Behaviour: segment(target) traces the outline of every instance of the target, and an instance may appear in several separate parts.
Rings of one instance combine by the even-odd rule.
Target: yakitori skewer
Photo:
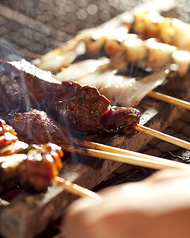
[[[154,12],[153,14],[145,12],[146,13],[139,13],[135,14],[135,20],[134,22],[135,30],[143,36],[146,40],[142,40],[137,34],[131,34],[126,27],[114,28],[108,27],[104,29],[94,29],[86,30],[78,34],[74,39],[71,45],[72,41],[68,44],[70,47],[59,48],[41,57],[41,62],[36,66],[48,70],[52,70],[48,67],[50,59],[56,66],[56,56],[60,54],[63,57],[58,57],[58,65],[60,65],[60,58],[67,60],[63,55],[68,53],[68,48],[71,50],[73,44],[75,47],[80,44],[81,41],[85,42],[86,47],[86,51],[95,54],[103,47],[105,51],[111,58],[113,64],[113,59],[117,62],[121,55],[125,54],[124,61],[126,62],[125,65],[129,62],[140,63],[138,62],[144,61],[145,67],[158,68],[162,68],[169,64],[173,63],[177,64],[179,68],[178,71],[179,76],[182,77],[188,72],[190,63],[190,53],[188,52],[189,46],[189,34],[188,32],[190,25],[182,22],[176,19],[166,18],[163,17],[158,14],[156,17],[157,25],[154,21]],[[188,109],[190,108],[190,103],[183,100],[178,99],[162,94],[158,94],[151,91],[148,96]],[[180,40],[182,34],[185,35],[181,43],[178,37],[173,37],[177,34],[180,35]],[[62,62],[62,66],[53,71],[59,71],[66,62]],[[156,37],[153,39],[146,39],[151,37]],[[135,105],[126,105],[130,107]],[[172,34],[168,34],[171,30]],[[46,66],[46,58],[48,60]],[[67,66],[72,63],[70,61]],[[121,64],[116,63],[117,66]],[[174,32],[178,32],[175,35]]]
[[[190,166],[178,162],[172,161],[149,155],[145,155],[141,153],[118,149],[108,146],[101,145],[101,144],[73,139],[73,142],[79,145],[86,146],[84,147],[75,147],[66,145],[62,145],[61,147],[51,143],[45,144],[41,146],[33,145],[28,146],[25,142],[22,147],[19,147],[19,151],[15,151],[14,147],[17,147],[18,139],[16,133],[12,127],[6,124],[4,120],[0,120],[1,132],[0,138],[1,144],[0,155],[4,155],[5,151],[8,151],[8,156],[0,156],[0,178],[5,179],[17,176],[19,179],[21,184],[25,185],[29,184],[39,190],[44,190],[53,182],[60,186],[64,186],[64,189],[78,196],[87,196],[97,200],[101,200],[101,197],[91,191],[57,176],[63,165],[61,159],[63,155],[62,150],[94,157],[106,159],[124,163],[156,169],[174,168],[190,170]],[[6,136],[8,132],[9,136],[7,138]],[[90,149],[94,147],[95,149]]]
[[[74,153],[82,154],[88,156],[100,158],[119,162],[124,163],[150,168],[155,169],[167,169],[172,168],[185,169],[190,170],[190,166],[189,165],[178,162],[160,158],[155,156],[145,155],[141,153],[128,151],[129,150],[121,150],[120,153],[116,153],[116,149],[114,152],[114,147],[110,148],[110,152],[108,146],[106,151],[94,149],[86,148],[71,146],[62,146],[62,149],[69,152]]]
[[[146,155],[140,153],[136,154],[137,153],[131,151],[113,147],[102,144],[89,141],[82,140],[80,139],[74,138],[70,136],[68,141],[68,131],[58,123],[49,117],[46,113],[35,110],[30,111],[32,112],[25,113],[21,113],[10,115],[5,119],[11,122],[11,124],[17,131],[19,137],[24,138],[24,141],[28,143],[35,143],[39,144],[46,143],[50,141],[61,146],[63,150],[70,151],[74,149],[69,145],[75,145],[75,153],[78,148],[78,153],[87,153],[86,149],[94,149],[93,156],[97,157],[101,157],[100,152],[103,151],[114,153],[119,160],[120,153],[126,156],[133,156],[135,160],[137,158],[142,158],[148,160],[152,159],[154,162],[156,159],[156,157],[149,157]],[[179,146],[183,146],[183,141],[173,137],[174,143],[178,143]],[[146,130],[145,127],[139,125],[139,126],[135,123],[134,127],[138,127],[142,129]],[[190,149],[190,145],[188,142],[184,141],[186,147]],[[105,158],[109,159],[110,155],[104,154]],[[47,136],[47,131],[52,131],[51,135],[48,133],[49,136]],[[164,134],[165,141],[168,137],[168,136]],[[163,162],[159,157],[159,162],[164,163]],[[39,130],[41,134],[37,136]],[[31,128],[31,130],[27,130],[27,128]],[[24,126],[23,123],[24,119],[25,121]],[[83,147],[82,149],[78,146]]]
[[[179,139],[177,138],[166,134],[150,128],[144,126],[137,124],[139,125],[135,125],[134,127],[137,131],[142,132],[146,134],[150,135],[157,138],[168,142],[179,146],[186,149],[190,150],[190,143],[181,139]]]
[[[170,63],[176,63],[179,67],[178,72],[181,78],[187,73],[190,64],[189,43],[189,31],[190,25],[182,23],[178,24],[176,30],[175,27],[176,19],[166,19],[166,24],[164,24],[164,18],[159,15],[157,19],[161,18],[161,23],[159,22],[155,26],[154,18],[154,14],[144,13],[137,15],[136,14],[134,23],[135,29],[141,36],[146,35],[143,40],[136,34],[129,33],[125,27],[115,28],[108,27],[101,29],[93,29],[82,31],[71,41],[63,47],[58,48],[42,56],[38,63],[36,62],[37,67],[54,72],[59,72],[64,65],[69,66],[72,62],[66,57],[68,53],[68,48],[72,52],[76,50],[76,45],[80,45],[81,41],[85,43],[86,51],[91,54],[95,54],[103,48],[108,56],[112,56],[125,54],[124,61],[133,63],[144,62],[146,67],[157,68],[162,68]],[[180,35],[181,40],[182,32],[185,36],[182,45],[180,38],[173,37],[177,34]],[[153,27],[158,28],[157,31],[150,31],[153,29],[148,25],[153,25]],[[165,34],[163,32],[159,27],[164,28]],[[171,30],[173,34],[167,34]],[[179,33],[173,33],[177,31],[182,31]],[[170,25],[173,21],[175,25]],[[54,63],[50,65],[50,60]]]
[[[123,132],[127,135],[135,134],[136,130],[140,130],[145,133],[151,132],[151,136],[156,136],[161,133],[152,133],[153,131],[138,126],[141,114],[139,110],[134,108],[120,107],[110,107],[110,101],[99,93],[96,88],[88,86],[82,86],[75,82],[65,82],[61,83],[52,78],[51,75],[44,74],[44,72],[36,68],[27,62],[24,61],[20,62],[13,62],[14,66],[7,62],[0,62],[3,69],[0,75],[0,87],[2,91],[1,95],[3,102],[0,106],[1,110],[7,111],[7,107],[13,111],[18,110],[19,106],[22,110],[28,106],[46,111],[49,115],[60,122],[65,127],[70,127],[70,131],[74,129],[77,133],[86,133],[95,134],[100,132],[103,130],[110,132]],[[187,149],[190,149],[190,143],[176,139],[171,140],[169,136],[165,135],[160,138]],[[9,85],[16,87],[11,90],[3,90]],[[18,74],[24,73],[24,77],[19,78]],[[26,85],[23,86],[23,80],[25,80]],[[9,98],[14,102],[11,104]],[[42,78],[37,78],[38,74]],[[6,84],[4,78],[4,77],[6,77]],[[10,75],[11,73],[11,81],[10,79]]]
[[[144,78],[138,78],[130,77],[121,74],[117,75],[118,69],[114,67],[121,67],[122,63],[114,66],[112,69],[112,61],[104,57],[100,59],[95,60],[90,59],[75,63],[71,65],[67,68],[55,75],[55,78],[60,81],[78,81],[80,84],[94,86],[113,103],[117,102],[122,106],[130,106],[135,107],[146,95],[153,98],[175,105],[185,108],[189,110],[190,108],[190,103],[186,101],[160,93],[155,92],[151,90],[153,90],[164,82],[168,75],[170,71],[170,66],[159,72],[152,73]],[[118,58],[119,63],[122,60]]]
[[[83,41],[85,42],[87,52],[96,53],[103,47],[107,54],[111,56],[111,63],[116,67],[123,65],[117,62],[122,54],[126,51],[126,56],[121,58],[126,62],[124,65],[124,69],[126,66],[127,62],[132,62],[136,63],[142,61],[146,61],[145,66],[155,68],[162,68],[168,64],[173,62],[179,65],[178,72],[181,78],[186,74],[189,68],[190,62],[190,56],[189,52],[182,50],[178,50],[178,48],[165,43],[161,43],[154,39],[150,39],[146,41],[142,41],[136,34],[129,34],[125,26],[120,28],[108,29],[103,29],[98,31],[97,29],[93,29],[85,31],[75,37],[74,40],[67,44],[63,47],[54,50],[41,57],[41,63],[37,64],[38,67],[47,70],[51,70],[52,65],[56,64],[56,58],[60,60],[58,60],[59,69],[53,70],[54,71],[58,71],[62,68],[65,63],[67,59],[68,50],[72,51],[76,49],[76,45]],[[190,103],[173,97],[167,97],[167,95],[161,94],[157,94],[152,91],[146,95],[169,103],[189,109],[190,107]],[[97,85],[93,85],[87,78],[87,82],[81,81],[83,82],[97,87]],[[73,79],[73,75],[71,80],[75,80],[78,81],[81,77],[80,75],[74,79]],[[140,14],[140,18],[145,15],[145,19],[150,22],[149,15],[148,20],[146,19],[147,15]],[[79,65],[79,70],[75,71],[80,73],[81,69]],[[49,61],[53,61],[53,64],[49,65]],[[65,59],[61,64],[60,59]],[[125,106],[137,106],[135,105],[122,105]],[[115,34],[112,32],[118,32],[121,34]],[[59,54],[62,56],[61,57],[55,57]],[[99,87],[98,89],[103,94],[104,94]],[[156,83],[154,87],[159,86]],[[116,59],[112,56],[116,55]],[[111,96],[111,92],[107,93]],[[58,75],[59,79],[61,74]],[[105,96],[109,98],[107,94]],[[137,27],[138,25],[138,20],[137,21]],[[67,66],[71,63],[70,61]],[[138,19],[138,14],[136,18]],[[115,63],[114,64],[112,58]]]
[[[186,101],[170,96],[157,92],[153,91],[150,91],[147,95],[151,97],[165,102],[178,106],[182,107],[186,109],[190,110],[190,103]]]
[[[60,186],[63,186],[65,190],[69,192],[78,196],[87,196],[97,200],[101,200],[101,197],[95,193],[89,190],[57,176],[62,166],[61,158],[63,155],[62,151],[59,146],[57,146],[51,143],[41,146],[31,145],[27,147],[25,142],[24,147],[19,149],[19,154],[15,154],[15,150],[12,148],[17,147],[18,139],[14,130],[9,126],[1,119],[1,139],[5,138],[6,133],[12,134],[14,138],[9,137],[1,143],[1,148],[0,152],[5,151],[10,151],[8,156],[0,156],[0,169],[1,179],[6,179],[12,177],[18,176],[22,185],[30,183],[33,186],[38,190],[42,190],[49,186],[51,182],[55,183]],[[126,151],[127,155],[110,152],[78,147],[62,146],[62,149],[65,151],[73,152],[95,157],[107,159],[120,162],[125,163],[157,169],[169,168],[190,169],[190,167],[184,164],[159,158],[157,157],[145,155],[138,153]],[[85,142],[89,145],[93,145],[89,142]],[[10,149],[5,149],[8,147]]]
[[[57,184],[58,186],[62,186],[65,190],[77,196],[82,197],[87,197],[85,196],[92,198],[96,200],[102,200],[102,199],[99,195],[94,192],[90,190],[80,186],[76,184],[64,179],[60,177],[57,176],[51,181]]]
[[[0,170],[1,174],[0,178],[3,179],[7,179],[9,178],[18,176],[20,178],[21,184],[30,183],[28,182],[32,181],[32,186],[36,189],[40,191],[45,189],[47,185],[50,185],[50,182],[58,185],[61,186],[67,191],[77,196],[82,197],[87,196],[97,200],[101,200],[101,197],[95,193],[90,190],[62,178],[55,175],[55,172],[59,172],[55,171],[55,166],[53,165],[55,161],[51,164],[43,159],[38,161],[34,158],[32,162],[31,157],[31,155],[29,159],[25,154],[13,154],[15,155],[7,156],[1,156],[0,159]],[[46,176],[43,181],[40,175],[41,173],[42,177],[46,172]],[[26,174],[24,175],[20,174],[23,170]],[[32,163],[31,167],[28,166],[27,163]],[[31,178],[24,178],[24,176],[27,176]],[[51,169],[54,173],[50,174]],[[48,171],[45,172],[41,170],[43,170],[43,169]],[[55,155],[55,151],[54,150],[53,154]],[[36,168],[37,165],[40,169]],[[48,180],[44,182],[45,178],[46,179]],[[56,168],[58,171],[58,166]],[[50,160],[50,154],[48,157],[49,157]],[[26,168],[22,168],[26,166]],[[36,178],[36,182],[34,182],[35,180]],[[49,145],[46,146],[50,146],[50,143]],[[36,167],[35,165],[36,162]],[[46,165],[49,164],[48,166]]]
[[[67,191],[77,196],[83,197],[87,196],[97,200],[101,200],[101,197],[95,193],[85,188],[71,182],[60,177],[54,175],[58,171],[54,171],[54,173],[49,174],[50,170],[55,169],[55,164],[59,163],[57,155],[55,157],[55,152],[59,148],[54,146],[56,145],[48,144],[43,147],[53,147],[53,151],[52,156],[54,157],[54,166],[51,168],[49,160],[47,163],[45,156],[41,159],[43,160],[39,160],[39,151],[41,155],[41,148],[33,149],[29,152],[29,157],[27,158],[25,154],[15,154],[10,156],[0,157],[0,164],[1,176],[9,177],[19,175],[22,184],[30,181],[33,175],[33,186],[35,186],[35,178],[38,185],[37,185],[39,190],[45,187],[50,182],[49,180],[51,177],[51,182],[63,187]],[[63,146],[64,150],[69,152],[78,153],[89,156],[97,157],[124,163],[156,169],[169,169],[174,168],[181,169],[190,170],[190,166],[185,164],[153,156],[148,155],[144,155],[137,152],[125,151],[125,156],[124,154],[120,154],[92,149],[76,147]],[[45,181],[45,185],[41,180],[40,173],[48,175],[46,178],[49,181]],[[35,159],[36,151],[38,155],[38,160]],[[33,162],[31,159],[31,155],[33,155]],[[44,168],[45,172],[40,169]],[[31,178],[26,178],[27,175]],[[50,152],[49,148],[47,152]],[[56,169],[58,168],[56,165]],[[36,169],[37,171],[33,170]]]
[[[43,190],[47,188],[52,182],[64,187],[65,190],[69,192],[78,196],[87,196],[96,199],[100,200],[101,198],[95,193],[87,189],[82,187],[62,178],[57,177],[59,172],[63,166],[61,158],[63,157],[62,148],[52,143],[45,144],[40,146],[34,145],[29,145],[26,143],[19,141],[19,140],[15,131],[12,127],[7,124],[4,120],[0,119],[0,180],[4,180],[8,179],[12,177],[18,177],[22,185],[29,184],[38,190]]]

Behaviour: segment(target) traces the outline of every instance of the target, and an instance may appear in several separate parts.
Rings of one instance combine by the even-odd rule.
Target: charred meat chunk
[[[52,116],[61,123],[65,125],[69,131],[80,130],[81,132],[96,133],[102,130],[101,125],[101,119],[108,109],[110,101],[103,96],[102,97],[96,88],[87,86],[83,86],[83,88],[80,84],[73,82],[62,82],[62,89],[59,94],[56,94],[53,99],[48,106],[47,111]]]
[[[0,84],[1,96],[0,113],[15,112],[22,112],[33,108],[44,111],[51,117],[59,122],[69,131],[76,133],[76,132],[83,133],[100,133],[103,129],[110,130],[110,129],[124,132],[129,135],[132,127],[131,116],[133,113],[133,118],[137,116],[136,121],[138,121],[140,113],[137,109],[132,110],[131,109],[127,108],[118,109],[110,107],[110,102],[106,97],[102,96],[96,88],[88,86],[82,86],[78,83],[69,81],[60,83],[53,78],[50,72],[46,72],[37,68],[24,60],[21,61],[8,63],[4,61],[0,61]],[[114,110],[114,123],[110,123],[113,116],[108,118],[110,118],[108,124],[105,120],[109,117],[106,116],[113,114]],[[128,113],[129,109],[132,113]],[[109,126],[105,125],[106,122]],[[131,129],[128,132],[127,129]]]
[[[108,111],[106,112],[102,118],[102,121],[101,121],[103,129],[109,132],[123,132],[126,134],[131,135],[136,133],[134,126],[138,124],[140,119],[141,114],[139,110],[138,109],[130,108],[117,107],[113,107]]]
[[[50,142],[54,143],[58,145],[65,144],[69,144],[69,136],[67,130],[60,124],[47,115],[45,112],[36,110],[37,109],[33,109],[28,112],[24,113],[10,113],[1,115],[2,118],[16,130],[19,139],[29,144],[44,144]]]
[[[0,61],[0,82],[1,98],[0,111],[5,112],[16,112],[27,111],[30,107],[37,108],[43,110],[46,106],[49,97],[51,98],[52,95],[57,92],[58,88],[62,85],[58,81],[54,80],[46,71],[39,70],[29,63],[24,60],[18,61],[10,63],[4,61]]]

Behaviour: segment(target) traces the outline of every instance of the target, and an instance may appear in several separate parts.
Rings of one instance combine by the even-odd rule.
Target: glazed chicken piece
[[[24,149],[28,146],[26,143],[19,141],[19,140],[15,131],[11,126],[7,124],[4,120],[0,119],[0,156],[4,156],[11,155],[20,151]]]
[[[52,183],[53,179],[57,176],[63,165],[61,159],[63,155],[63,153],[60,147],[54,144],[50,143],[48,143],[38,148],[30,150],[27,154],[27,158],[20,163],[17,168],[17,174],[19,178],[20,183],[24,186],[28,185],[33,187],[37,190],[43,191],[44,190]]]

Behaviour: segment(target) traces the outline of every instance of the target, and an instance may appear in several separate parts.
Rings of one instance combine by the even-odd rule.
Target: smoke
[[[8,42],[8,41],[1,38],[0,39],[0,55],[2,60],[9,61],[21,60],[23,57],[12,45],[12,44]]]

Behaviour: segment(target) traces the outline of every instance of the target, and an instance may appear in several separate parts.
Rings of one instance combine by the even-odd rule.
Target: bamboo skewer
[[[62,186],[65,190],[77,196],[82,197],[89,197],[99,201],[102,200],[100,196],[94,192],[88,189],[83,187],[57,176],[56,176],[52,178],[52,183],[54,183],[58,185],[58,186]],[[26,158],[25,154],[17,154],[18,157],[14,158],[13,158],[10,156],[1,157],[0,164],[0,170],[2,169],[3,171],[3,175],[5,172],[5,177],[6,179],[17,176],[16,170],[17,172],[17,166],[23,162]]]
[[[158,92],[152,91],[147,94],[147,95],[153,98],[169,103],[175,105],[185,108],[189,110],[190,110],[190,103],[186,101],[179,99],[178,99],[174,97],[169,96]]]
[[[177,138],[163,133],[155,130],[138,124],[139,125],[134,126],[134,127],[137,131],[142,132],[149,135],[153,136],[157,138],[165,141],[176,145],[186,149],[190,150],[190,143],[181,139],[179,139]]]
[[[57,184],[58,186],[62,186],[65,190],[77,196],[82,197],[90,197],[96,200],[101,201],[102,199],[99,195],[92,191],[78,185],[71,182],[60,177],[56,176],[53,180],[53,182]]]
[[[162,163],[163,161],[160,161],[164,159],[149,155],[145,155],[142,153],[140,153],[132,151],[125,149],[115,147],[102,144],[94,142],[88,141],[81,141],[77,139],[74,139],[74,142],[78,145],[91,149],[93,149],[103,151],[114,153],[119,154],[117,155],[134,156],[135,159],[137,157],[145,159],[150,160],[156,161],[157,159],[158,158],[158,161]],[[167,162],[165,158],[164,161],[164,163],[166,163]],[[170,159],[169,162],[170,164]]]
[[[77,139],[74,139],[74,142],[78,145],[92,149],[104,151],[119,154],[117,155],[134,156],[135,159],[137,157],[149,160],[153,160],[155,162],[158,158],[158,162],[163,163],[163,162],[166,163],[168,162],[170,164],[171,160],[168,160],[153,156],[149,155],[132,151],[125,149],[115,147],[102,144],[94,142],[88,141],[81,141]]]
[[[146,95],[148,96],[159,100],[162,101],[178,106],[185,108],[189,110],[190,110],[190,102],[188,102],[184,100],[183,100],[170,96],[157,92],[153,91],[151,91]],[[38,55],[36,55],[31,53],[30,56],[31,57],[36,58],[34,59],[39,59],[43,57],[44,56]]]
[[[82,141],[75,138],[73,140],[74,143],[84,147],[78,147],[72,146],[62,145],[62,149],[69,152],[81,154],[87,156],[106,159],[119,162],[124,163],[130,164],[138,166],[146,167],[158,170],[161,169],[172,169],[170,168],[190,170],[190,166],[179,162],[169,160],[154,156],[149,155],[145,155],[141,153],[131,151],[97,143],[88,141]],[[81,187],[77,185],[58,177],[55,178],[55,183],[63,186],[68,191],[74,194],[82,197],[84,196],[88,196],[92,198],[97,200],[101,200],[100,196],[87,189]],[[190,149],[190,143],[165,134],[143,126],[137,125],[135,127],[136,131],[140,131],[150,135],[153,135],[158,138],[166,141],[180,146],[187,149]]]
[[[121,154],[105,151],[93,149],[79,147],[69,146],[63,145],[62,148],[65,151],[69,151],[67,152],[82,154],[82,155],[94,157],[99,158],[106,159],[123,163],[131,164],[133,165],[145,167],[155,169],[169,169],[173,168],[180,169],[190,170],[190,166],[179,162],[173,161],[168,160],[153,156],[141,154],[142,153],[128,151],[126,150],[127,154]]]
[[[134,126],[135,130],[152,136],[165,141],[173,144],[186,149],[190,150],[190,143],[181,139],[171,136],[153,129],[152,129],[138,124]],[[126,150],[123,150],[119,148],[108,146],[102,144],[86,141],[82,141],[75,138],[74,137],[73,142],[77,145],[78,145],[91,148],[94,149],[98,149],[100,150],[114,152],[112,153],[126,154]]]

